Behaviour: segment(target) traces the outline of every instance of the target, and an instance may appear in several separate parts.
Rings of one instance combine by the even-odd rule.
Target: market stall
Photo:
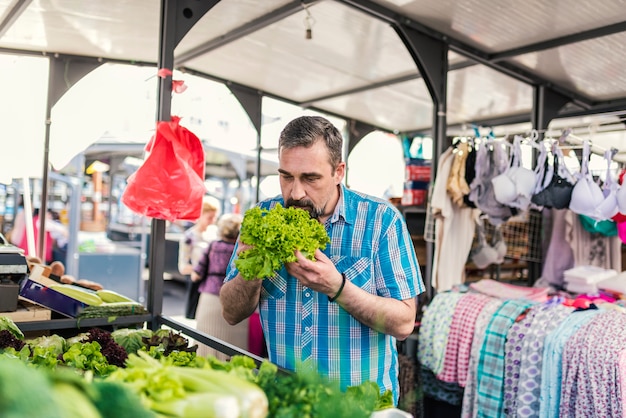
[[[259,135],[258,152],[262,150],[261,133],[263,96],[285,98],[304,107],[347,117],[349,149],[366,133],[375,128],[395,132],[430,133],[437,146],[431,167],[435,168],[449,142],[451,124],[460,131],[466,122],[492,126],[522,123],[509,131],[528,132],[533,127],[542,137],[554,118],[574,118],[561,123],[565,127],[605,126],[613,131],[610,140],[621,146],[622,117],[626,84],[617,69],[623,68],[624,54],[614,54],[623,43],[624,22],[619,21],[622,4],[615,0],[574,7],[559,1],[547,7],[540,1],[504,8],[490,1],[471,9],[452,1],[434,5],[430,2],[364,1],[272,1],[260,6],[243,1],[201,2],[163,0],[159,9],[154,1],[123,3],[128,9],[111,7],[90,9],[88,13],[73,13],[81,7],[59,6],[56,1],[40,1],[41,7],[29,7],[29,2],[19,1],[6,5],[0,27],[0,47],[8,54],[45,55],[50,62],[50,77],[43,159],[43,180],[47,185],[50,109],[80,76],[107,62],[156,66],[156,70],[183,70],[227,83],[246,109]],[[148,314],[115,318],[92,318],[81,322],[81,326],[122,326],[146,321],[152,329],[171,324],[189,334],[195,332],[161,315],[165,251],[165,220],[153,218],[150,228],[150,266]],[[172,74],[159,78],[158,121],[171,119]],[[20,27],[29,24],[38,13],[47,13],[42,21],[58,21],[42,32],[51,37],[50,42],[29,43],[33,30]],[[21,323],[23,330],[76,328],[76,319],[54,319]],[[99,36],[75,36],[82,33],[93,34],[97,23],[115,41],[98,43]],[[430,245],[423,262],[430,268],[434,245]],[[208,335],[193,336],[227,350]],[[580,116],[605,113],[591,122]],[[68,39],[65,29],[68,23],[76,29]],[[21,155],[7,158],[8,162],[21,161]],[[119,25],[130,31],[122,37]],[[56,27],[62,37],[52,39]],[[142,15],[141,22],[128,17]],[[432,284],[429,269],[425,279]],[[78,40],[70,47],[71,36]]]

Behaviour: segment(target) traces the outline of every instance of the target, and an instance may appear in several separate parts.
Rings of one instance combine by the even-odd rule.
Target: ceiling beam
[[[355,88],[338,91],[327,95],[314,97],[302,102],[298,103],[299,106],[304,107],[310,107],[316,102],[327,100],[352,94],[359,93],[396,84],[418,79],[422,78],[421,73],[410,73],[412,74],[401,75],[385,80],[360,86]],[[471,61],[459,61],[458,63],[449,65],[449,71],[457,70],[471,66],[476,65],[476,63]]]
[[[182,65],[187,62],[220,47],[244,37],[303,10],[307,5],[315,3],[317,0],[297,0],[280,7],[243,25],[239,26],[224,34],[216,38],[210,40],[190,50],[180,54],[175,57],[175,65]]]
[[[525,54],[568,45],[574,43],[585,41],[600,37],[607,36],[626,31],[626,22],[619,22],[614,24],[593,29],[581,32],[563,36],[519,47],[496,53],[491,54],[489,59],[493,62],[498,62],[509,58],[513,58]]]
[[[8,11],[0,22],[0,38],[3,37],[13,24],[22,14],[27,8],[30,4],[32,0],[17,0],[14,4]]]

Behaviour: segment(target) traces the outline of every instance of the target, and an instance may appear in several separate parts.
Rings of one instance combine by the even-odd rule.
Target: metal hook
[[[312,16],[307,6],[303,3],[302,6],[304,9],[306,13],[306,17],[304,18],[305,32],[305,39],[309,40],[312,39],[312,29],[316,22],[315,18]]]

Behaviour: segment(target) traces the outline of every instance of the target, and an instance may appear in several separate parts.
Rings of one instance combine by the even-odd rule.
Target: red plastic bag
[[[200,217],[202,208],[202,199],[206,191],[204,183],[205,171],[205,159],[204,150],[201,142],[195,134],[179,124],[180,117],[172,116],[171,121],[161,121],[157,123],[156,133],[146,146],[147,157],[141,167],[128,178],[126,188],[122,196],[122,203],[136,213],[150,217],[172,221],[179,220],[186,220],[195,221]]]

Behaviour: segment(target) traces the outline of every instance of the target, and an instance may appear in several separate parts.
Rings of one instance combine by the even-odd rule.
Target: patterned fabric
[[[601,311],[593,309],[575,311],[563,321],[551,332],[546,337],[544,347],[542,370],[542,379],[540,393],[540,409],[539,416],[542,418],[551,418],[559,416],[559,408],[562,373],[562,353],[565,345],[569,338],[596,315]]]
[[[303,286],[283,268],[270,279],[263,280],[259,310],[270,361],[291,371],[304,362],[314,362],[320,373],[338,382],[342,388],[370,380],[378,383],[382,390],[392,390],[396,404],[399,395],[397,342],[394,337],[376,331],[360,322],[337,304],[330,302],[326,296]],[[351,283],[376,296],[401,300],[410,299],[425,291],[412,241],[402,214],[388,201],[364,195],[342,186],[340,200],[325,226],[331,241],[324,252]],[[270,208],[285,201],[280,196],[258,203],[263,208]],[[238,273],[234,265],[235,249],[225,281],[233,280]]]
[[[504,347],[507,334],[510,328],[518,317],[535,303],[525,300],[506,300],[493,316],[485,332],[485,337],[480,354],[477,371],[478,385],[478,391],[477,401],[478,407],[477,416],[489,418],[503,416],[503,390],[504,368]]]
[[[467,377],[463,398],[461,416],[464,418],[477,417],[477,378],[478,358],[484,341],[486,329],[493,315],[500,307],[504,302],[499,299],[491,299],[485,306],[477,318],[475,328],[472,344]]]
[[[610,310],[599,314],[583,326],[573,335],[566,342],[562,357],[562,374],[561,396],[559,411],[559,417],[623,417],[623,408],[621,397],[619,362],[620,353],[626,348],[626,315],[618,311]]]
[[[507,334],[505,345],[505,368],[503,392],[503,410],[507,417],[513,416],[516,409],[516,404],[520,371],[522,349],[522,345],[524,338],[528,332],[536,313],[539,305],[536,305],[529,310],[525,316],[511,326]]]
[[[524,299],[541,302],[546,301],[548,297],[548,293],[549,289],[545,287],[529,287],[500,282],[490,279],[482,279],[469,285],[471,289],[489,296],[505,299]]]
[[[515,416],[522,417],[538,417],[540,408],[539,402],[541,389],[543,352],[546,335],[554,329],[573,312],[573,308],[564,306],[560,304],[544,304],[539,307],[523,342],[522,346],[520,372]]]
[[[476,321],[477,318],[483,308],[492,298],[478,293],[470,293],[464,295],[458,302],[453,314],[446,346],[442,370],[436,377],[444,382],[457,383],[464,387],[467,377],[467,371],[469,364],[469,359]]]
[[[424,313],[419,332],[419,344],[417,354],[418,360],[421,365],[437,375],[443,368],[444,358],[452,321],[457,304],[465,295],[458,292],[443,292],[436,295],[430,303]]]

